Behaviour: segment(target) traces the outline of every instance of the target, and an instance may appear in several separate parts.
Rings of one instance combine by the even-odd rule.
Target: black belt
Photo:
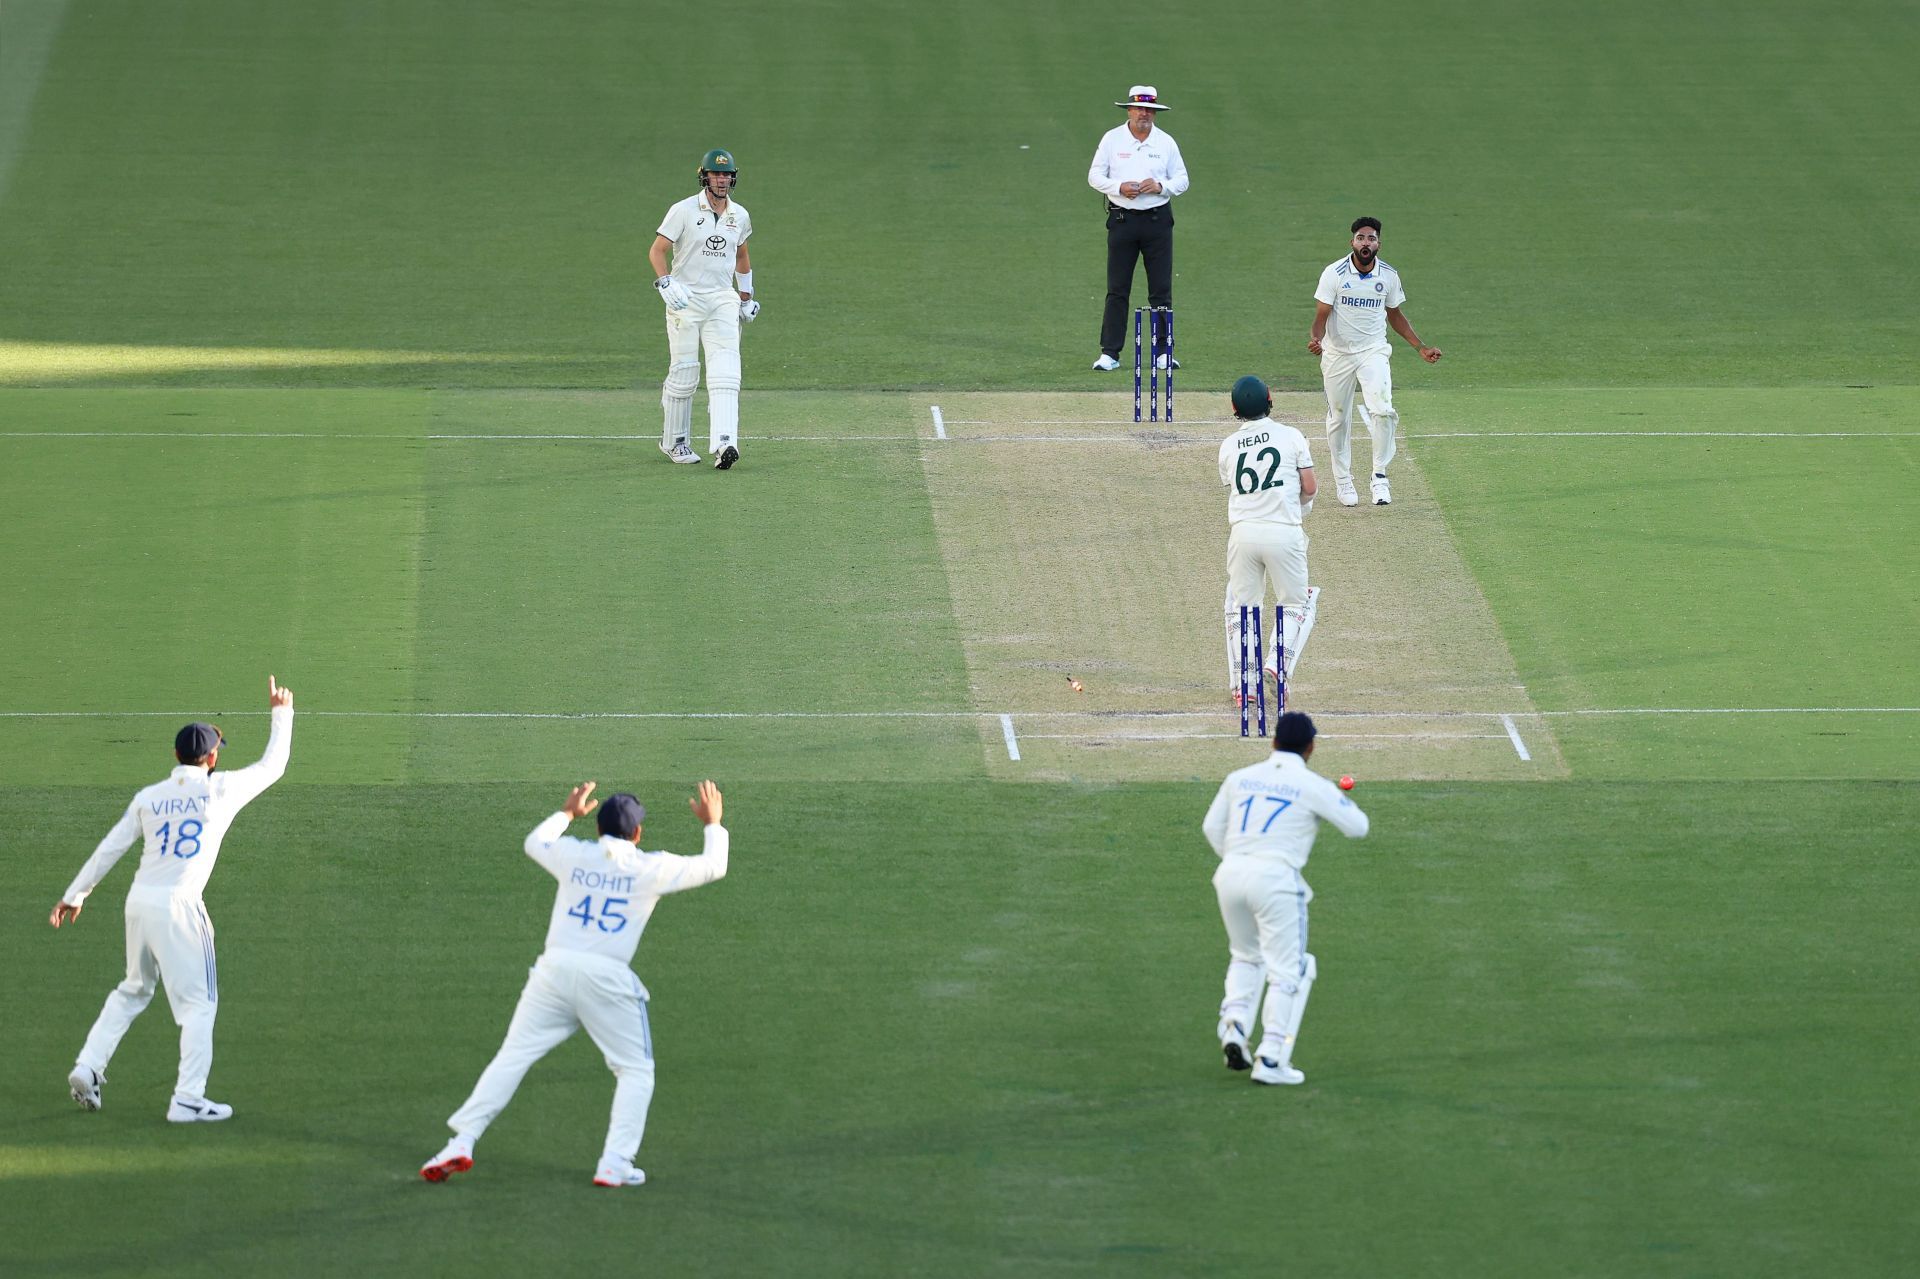
[[[1155,215],[1169,207],[1168,203],[1143,209],[1120,206],[1108,201],[1106,205],[1107,213],[1112,214],[1117,213],[1123,215]]]

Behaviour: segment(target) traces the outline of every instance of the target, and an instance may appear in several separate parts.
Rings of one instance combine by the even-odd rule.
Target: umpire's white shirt
[[[244,769],[212,772],[197,765],[178,765],[168,778],[138,792],[119,821],[102,840],[61,899],[67,904],[79,906],[139,837],[144,837],[144,849],[128,898],[201,898],[218,857],[222,841],[237,813],[284,774],[290,757],[292,706],[279,706],[272,709],[269,741],[261,759]]]
[[[1301,525],[1300,471],[1313,469],[1307,438],[1296,428],[1267,417],[1247,423],[1221,443],[1218,459],[1221,482],[1230,489],[1229,524],[1256,521]]]
[[[1188,174],[1177,143],[1156,125],[1145,140],[1136,139],[1127,125],[1122,124],[1104,135],[1097,147],[1088,175],[1089,184],[1116,206],[1132,209],[1150,209],[1169,203],[1172,197],[1184,193],[1189,187]],[[1129,198],[1120,195],[1120,186],[1126,182],[1138,182],[1151,177],[1161,184],[1163,191]]]
[[[1298,873],[1307,863],[1322,819],[1329,822],[1350,837],[1363,837],[1369,830],[1368,816],[1331,782],[1311,771],[1298,753],[1275,750],[1266,761],[1230,773],[1219,790],[1203,822],[1203,830],[1211,846],[1222,859],[1251,858],[1286,864]]]
[[[728,866],[729,834],[724,825],[710,824],[704,828],[703,854],[692,857],[639,850],[633,842],[604,835],[594,842],[564,836],[570,818],[565,812],[555,812],[534,829],[525,840],[525,853],[559,880],[543,958],[601,957],[629,966],[647,921],[661,896],[698,887],[725,876]]]
[[[1323,350],[1334,355],[1349,355],[1389,349],[1386,309],[1403,307],[1405,297],[1398,271],[1376,257],[1372,270],[1362,274],[1348,255],[1324,269],[1315,292],[1315,300],[1332,308],[1323,342]]]
[[[735,294],[734,275],[738,247],[752,236],[752,222],[745,208],[731,199],[724,213],[716,214],[705,190],[670,206],[656,233],[672,242],[671,275],[693,292],[727,292]]]

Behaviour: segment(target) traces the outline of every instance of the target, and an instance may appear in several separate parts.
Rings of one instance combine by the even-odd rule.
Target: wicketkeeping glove
[[[687,309],[691,302],[691,295],[685,286],[670,275],[663,275],[656,280],[655,287],[660,293],[665,304],[669,310],[678,311]]]
[[[740,319],[742,323],[751,323],[761,311],[761,304],[756,300],[750,298],[743,300],[740,304]]]

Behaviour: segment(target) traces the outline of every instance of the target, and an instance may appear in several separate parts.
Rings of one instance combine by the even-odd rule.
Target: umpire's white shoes
[[[1094,371],[1106,372],[1115,370],[1121,367],[1117,358],[1103,352],[1091,366]]]
[[[102,1105],[102,1088],[104,1076],[88,1067],[77,1063],[68,1076],[71,1097],[75,1103],[90,1112],[100,1110]]]
[[[1218,1034],[1221,1042],[1225,1063],[1231,1071],[1244,1071],[1251,1067],[1252,1061],[1248,1048],[1245,1030],[1236,1022],[1223,1022],[1219,1026]]]
[[[670,447],[664,444],[660,445],[660,451],[676,464],[696,464],[702,461],[701,456],[694,452],[686,439],[679,439]]]
[[[1163,351],[1154,361],[1154,366],[1161,370],[1176,370],[1181,367],[1180,362]]]
[[[470,1170],[473,1165],[471,1142],[457,1136],[421,1168],[420,1172],[423,1179],[436,1183],[445,1181],[453,1174]]]
[[[166,1117],[169,1123],[219,1122],[230,1118],[234,1112],[231,1106],[201,1098],[188,1098],[177,1094],[172,1098]]]
[[[714,465],[715,469],[724,471],[729,469],[739,461],[740,454],[737,448],[731,444],[726,444],[716,458]]]
[[[1357,492],[1353,484],[1350,480],[1336,480],[1336,495],[1340,504],[1347,507],[1358,506]]]
[[[1297,1085],[1305,1082],[1305,1074],[1288,1064],[1266,1056],[1260,1056],[1254,1062],[1251,1075],[1253,1082],[1266,1085]]]
[[[624,1159],[603,1159],[593,1178],[593,1184],[604,1187],[631,1187],[643,1185],[646,1180],[645,1173]]]
[[[1389,482],[1385,474],[1375,473],[1371,482],[1371,495],[1373,503],[1377,505],[1390,505],[1391,499]]]

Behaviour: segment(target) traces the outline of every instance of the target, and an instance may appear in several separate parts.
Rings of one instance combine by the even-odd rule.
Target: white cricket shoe
[[[1266,1085],[1296,1085],[1304,1083],[1305,1079],[1304,1073],[1287,1064],[1262,1055],[1253,1064],[1251,1076],[1253,1082]]]
[[[1390,505],[1391,499],[1389,481],[1385,475],[1376,473],[1372,479],[1370,488],[1372,500],[1375,505]]]
[[[593,1184],[604,1187],[631,1187],[643,1185],[646,1180],[645,1173],[626,1159],[612,1160],[604,1159],[593,1177]]]
[[[1347,507],[1358,506],[1357,492],[1351,480],[1341,481],[1336,480],[1336,495],[1340,504]]]
[[[234,1112],[231,1106],[201,1098],[187,1098],[176,1094],[171,1100],[166,1118],[171,1123],[219,1122],[230,1118]]]
[[[1248,1048],[1245,1031],[1238,1023],[1222,1021],[1218,1030],[1225,1062],[1230,1071],[1244,1071],[1251,1067],[1252,1061]]]
[[[1180,362],[1163,352],[1154,359],[1154,367],[1163,370],[1178,370],[1181,366]]]
[[[702,461],[701,457],[693,451],[688,441],[680,438],[670,447],[661,444],[660,451],[676,464],[696,464]]]
[[[446,1181],[452,1174],[468,1171],[473,1165],[471,1142],[456,1137],[421,1168],[420,1175],[427,1181],[437,1183]]]
[[[77,1063],[68,1076],[71,1099],[85,1110],[92,1112],[100,1110],[102,1105],[102,1087],[105,1076]]]
[[[1115,370],[1121,367],[1118,359],[1103,352],[1091,366],[1094,371],[1106,372]]]

